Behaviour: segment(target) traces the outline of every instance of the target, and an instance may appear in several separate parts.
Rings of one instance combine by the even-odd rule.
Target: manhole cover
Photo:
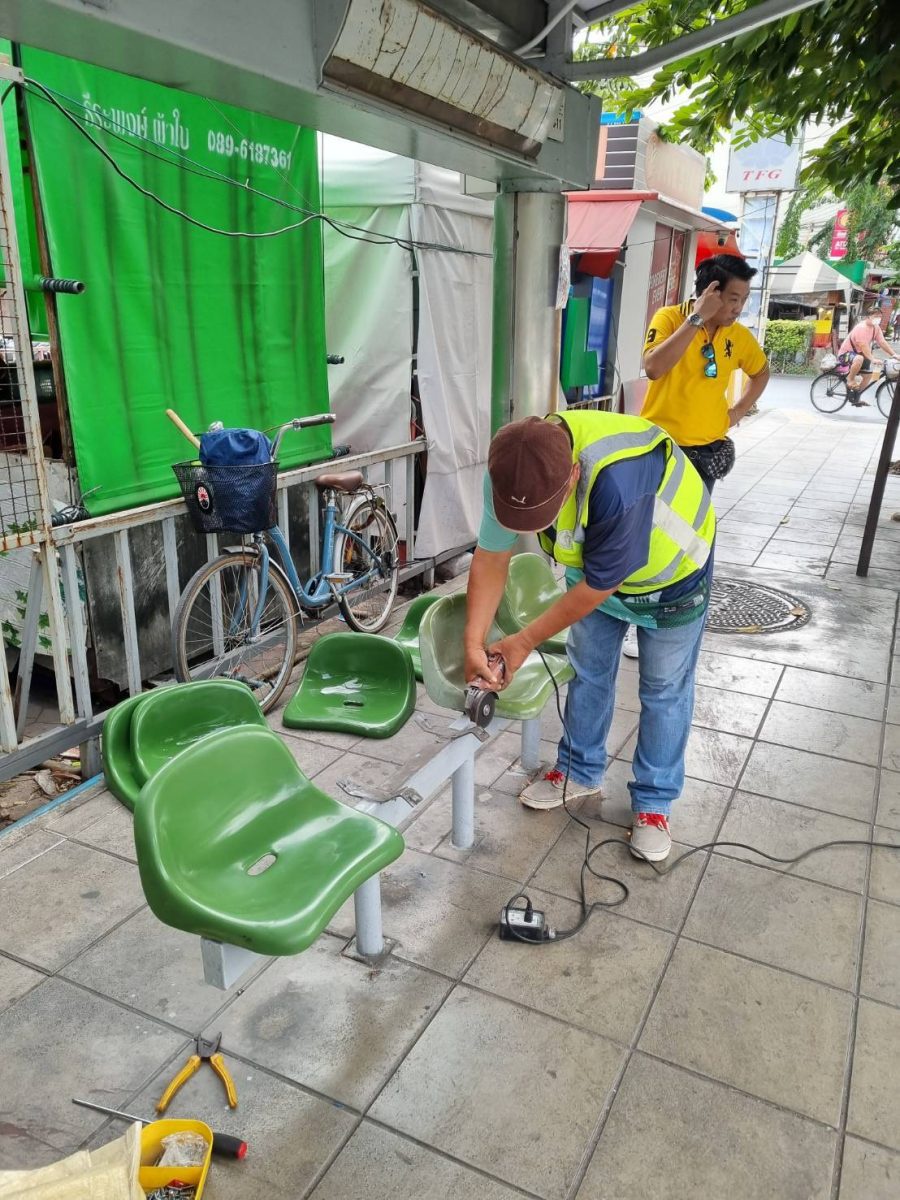
[[[808,622],[811,614],[808,606],[797,597],[770,587],[745,581],[718,578],[714,580],[711,589],[707,627],[708,631],[726,633],[752,633],[777,632],[800,627]]]

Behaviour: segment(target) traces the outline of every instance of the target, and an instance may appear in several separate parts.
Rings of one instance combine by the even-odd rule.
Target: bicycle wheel
[[[242,680],[250,686],[263,711],[273,708],[289,679],[296,652],[296,600],[280,568],[270,560],[266,597],[257,632],[252,631],[253,618],[259,602],[261,568],[260,557],[249,550],[220,556],[194,573],[178,603],[173,624],[173,657],[175,676],[181,682],[218,677]]]
[[[352,504],[343,525],[360,539],[360,542],[340,531],[336,534],[334,546],[334,570],[355,576],[369,575],[367,582],[352,588],[339,598],[341,610],[348,625],[358,632],[377,632],[388,620],[397,592],[399,580],[399,562],[397,552],[398,534],[392,518],[381,501],[364,496]]]
[[[847,391],[845,379],[832,370],[821,374],[813,380],[810,389],[810,398],[812,403],[817,410],[824,413],[835,413],[847,403]]]
[[[875,393],[875,398],[877,406],[882,415],[886,418],[890,415],[891,407],[894,393],[891,381],[885,379],[880,382]]]

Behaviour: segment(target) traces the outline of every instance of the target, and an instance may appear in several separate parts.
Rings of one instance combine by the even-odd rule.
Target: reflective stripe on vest
[[[555,416],[569,427],[573,441],[573,458],[582,468],[575,494],[568,499],[557,519],[553,539],[543,532],[539,537],[543,548],[562,564],[583,567],[582,547],[589,514],[589,496],[600,470],[616,462],[646,454],[662,443],[666,448],[666,464],[656,496],[648,562],[621,584],[619,590],[626,593],[649,593],[679,581],[702,567],[708,559],[715,531],[715,517],[710,497],[688,459],[664,431],[641,418],[602,413],[572,412]]]

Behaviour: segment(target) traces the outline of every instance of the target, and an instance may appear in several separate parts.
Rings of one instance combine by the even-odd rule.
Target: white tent
[[[338,417],[334,437],[357,451],[379,449],[409,439],[410,395],[417,316],[416,367],[428,446],[427,475],[415,547],[417,557],[428,557],[474,542],[481,513],[482,479],[490,436],[490,401],[493,204],[462,193],[459,174],[329,136],[321,136],[323,204],[327,217],[359,228],[340,231],[324,224],[326,325],[329,352],[344,354],[345,364],[330,369],[331,403]],[[372,243],[361,239],[386,237],[465,248],[469,254]]]
[[[837,291],[843,294],[845,304],[849,305],[852,292],[862,290],[848,278],[808,251],[804,252],[770,269],[770,294],[773,299],[801,296],[815,296]]]

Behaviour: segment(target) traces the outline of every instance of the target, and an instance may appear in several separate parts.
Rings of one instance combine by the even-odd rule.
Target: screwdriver
[[[246,1156],[248,1149],[247,1143],[238,1137],[224,1133],[213,1131],[212,1153],[225,1157],[242,1159]],[[133,1122],[148,1123],[135,1115],[105,1107],[84,1099],[72,1098],[74,1104],[97,1111],[106,1115]]]

